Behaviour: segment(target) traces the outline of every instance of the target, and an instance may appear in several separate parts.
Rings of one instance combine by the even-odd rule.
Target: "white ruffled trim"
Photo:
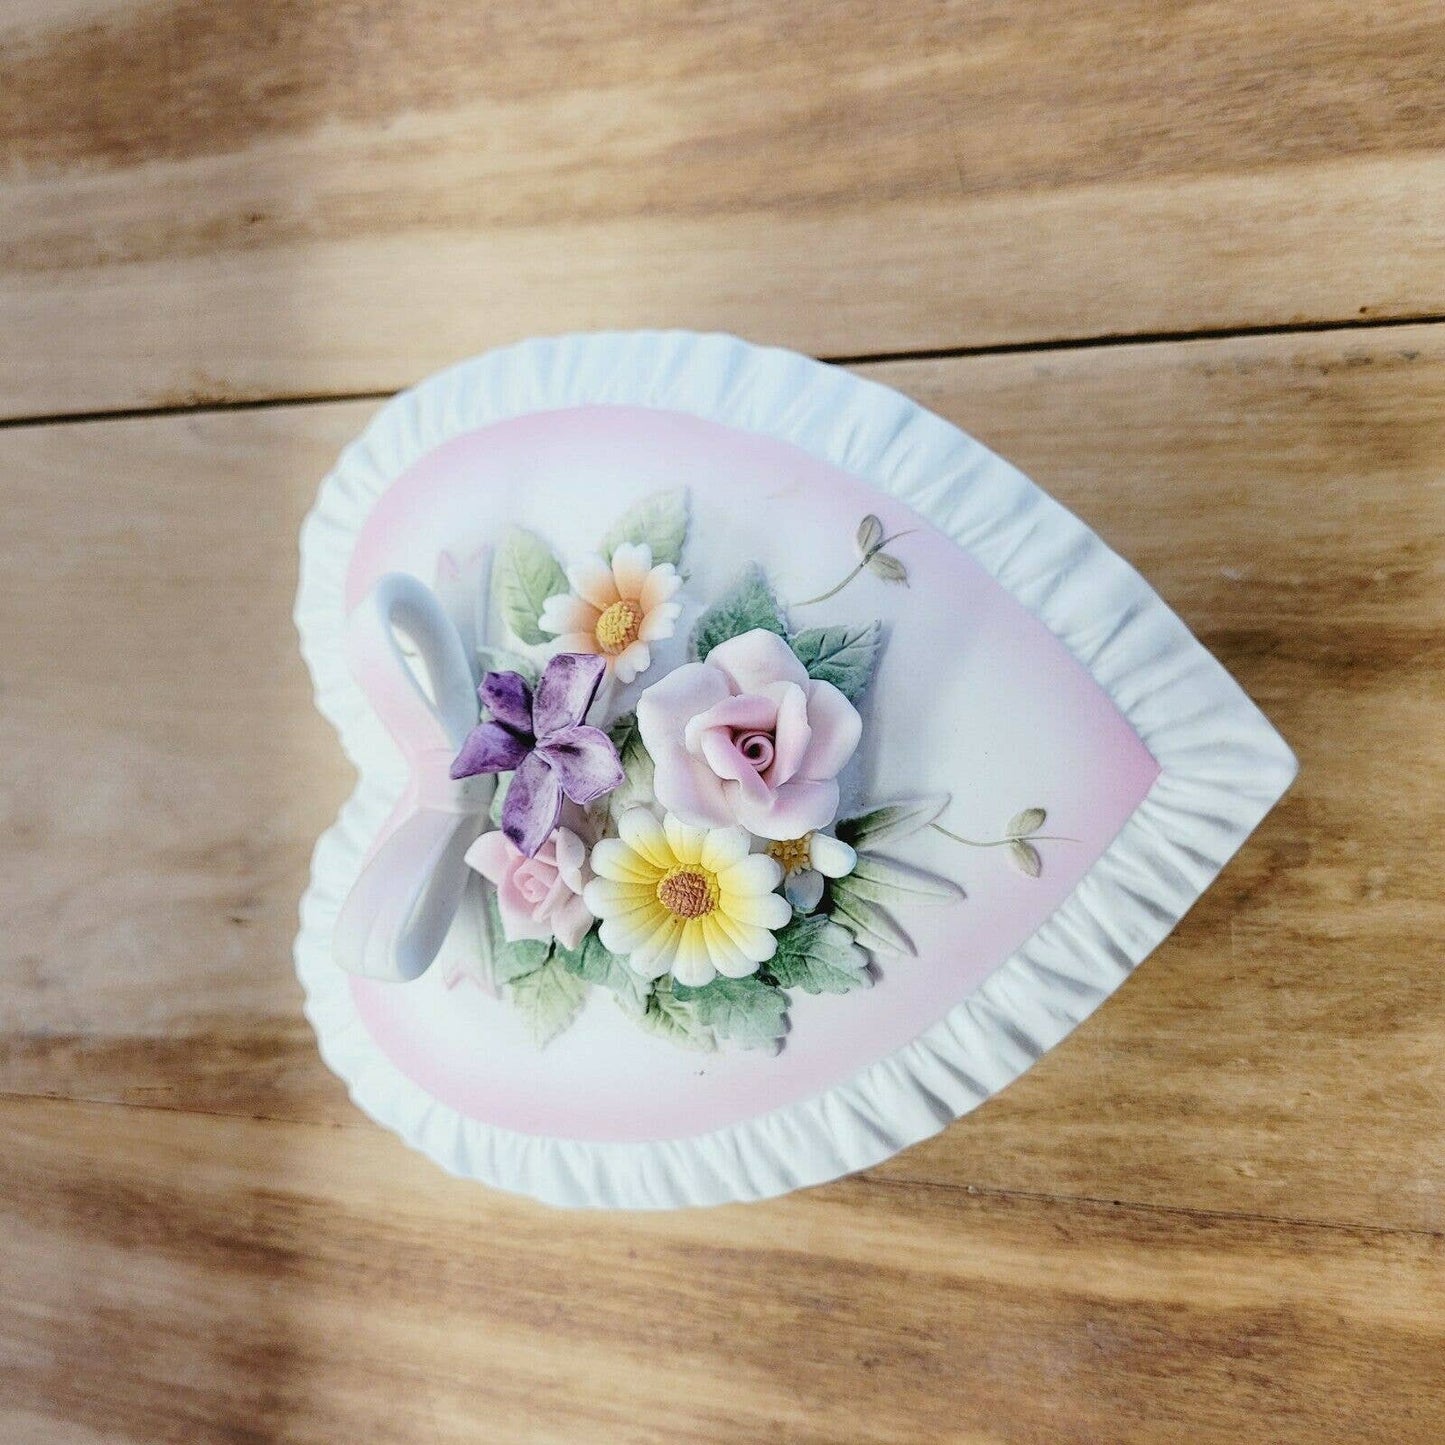
[[[935,1133],[1009,1083],[1081,1022],[1173,928],[1292,782],[1296,760],[1256,707],[1136,572],[1077,519],[1010,465],[958,429],[888,388],[796,354],[717,335],[625,332],[532,340],[457,365],[393,399],[342,454],[302,529],[301,580],[295,615],[320,710],[332,722],[363,780],[316,848],[294,956],[322,1053],[362,1109],[452,1172],[561,1206],[668,1208],[768,1197],[869,1167]],[[426,453],[460,433],[527,413],[608,402],[684,412],[784,440],[896,497],[950,536],[1063,641],[1126,716],[1163,770],[1146,798],[1068,899],[1018,951],[924,1035],[820,1095],[699,1137],[656,1143],[599,1143],[528,1136],[463,1116],[429,1096],[377,1050],[356,1015],[347,978],[331,961],[330,936],[338,908],[388,807],[385,786],[367,776],[368,706],[343,662],[344,580],[355,539],[372,505],[394,479]]]

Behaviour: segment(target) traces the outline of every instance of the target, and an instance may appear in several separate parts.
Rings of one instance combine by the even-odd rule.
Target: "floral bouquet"
[[[794,630],[761,570],[753,569],[696,616],[685,661],[667,671],[656,666],[659,645],[672,642],[688,606],[682,564],[688,529],[687,494],[679,490],[648,498],[621,517],[594,554],[563,567],[540,537],[516,528],[505,538],[492,569],[491,604],[508,633],[503,645],[481,645],[480,715],[450,767],[452,779],[495,777],[488,823],[464,857],[487,884],[480,957],[464,968],[521,1009],[534,1042],[542,1046],[574,1020],[591,986],[602,987],[643,1028],[689,1048],[778,1048],[786,1032],[790,991],[843,994],[872,984],[875,953],[912,954],[912,941],[889,909],[902,899],[940,904],[963,898],[961,887],[877,851],[929,826],[968,844],[936,822],[949,801],[944,795],[888,803],[839,819],[842,784],[866,727],[859,709],[884,643],[880,623]],[[871,515],[857,529],[858,565],[835,587],[795,609],[833,597],[864,570],[903,585],[908,573]],[[1037,877],[1041,808],[1016,816],[1005,838],[974,846],[1008,846],[1021,869]],[[620,711],[615,699],[630,689],[636,704]]]

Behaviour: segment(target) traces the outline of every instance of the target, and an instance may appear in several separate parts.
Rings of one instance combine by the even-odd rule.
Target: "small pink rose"
[[[558,827],[530,859],[499,831],[485,833],[474,842],[465,855],[465,861],[496,886],[503,933],[508,942],[557,940],[566,949],[576,949],[595,920],[581,895],[592,875],[587,862],[587,848],[579,835],[566,827]]]
[[[755,630],[718,645],[704,661],[679,667],[644,692],[637,705],[638,730],[655,764],[654,793],[664,808],[693,826],[726,826],[737,822],[759,837],[790,840],[832,823],[840,803],[837,775],[852,757],[861,736],[861,720],[855,708],[833,684],[812,679],[784,640],[771,632]]]

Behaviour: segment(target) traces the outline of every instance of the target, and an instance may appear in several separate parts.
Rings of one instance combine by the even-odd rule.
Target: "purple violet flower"
[[[583,723],[605,673],[606,660],[599,655],[563,653],[551,658],[534,692],[516,672],[488,672],[477,693],[492,717],[472,728],[450,770],[452,779],[514,771],[502,808],[502,833],[528,858],[536,855],[558,824],[564,797],[584,806],[618,787],[624,775],[617,749],[604,731]]]

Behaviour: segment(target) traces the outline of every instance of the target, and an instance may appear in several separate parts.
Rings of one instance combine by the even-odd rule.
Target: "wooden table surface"
[[[0,11],[0,1202],[0,1440],[6,1442],[717,1442],[1426,1441],[1445,1440],[1445,494],[1445,11],[1433,0],[1064,0],[943,4],[369,0],[11,0]],[[658,1216],[565,1215],[449,1179],[356,1113],[317,1057],[288,958],[310,849],[352,782],[332,734],[312,709],[290,622],[298,524],[333,456],[388,392],[453,359],[532,332],[654,324],[725,329],[844,361],[922,400],[1017,462],[1135,563],[1258,700],[1301,757],[1300,782],[1176,933],[1090,1021],[997,1100],[869,1174],[768,1204]]]

